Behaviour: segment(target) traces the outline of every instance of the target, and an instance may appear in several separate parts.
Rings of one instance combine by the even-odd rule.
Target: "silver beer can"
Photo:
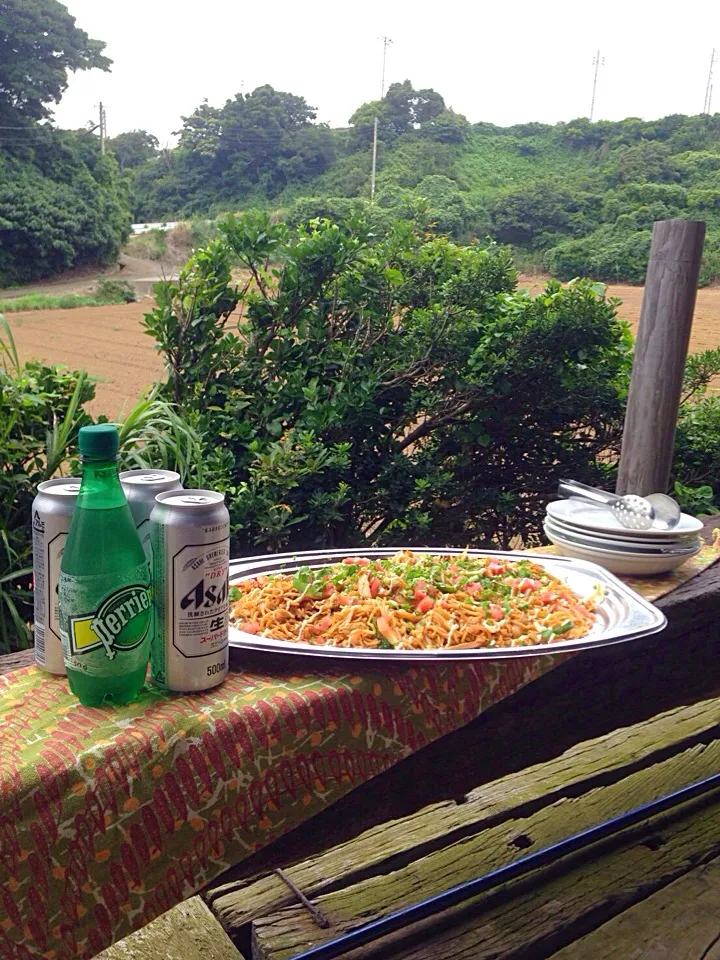
[[[202,691],[221,683],[227,675],[229,658],[228,635],[229,514],[222,493],[206,490],[184,490],[158,494],[151,516],[151,526],[156,623],[151,646],[152,681],[168,690],[180,692]]]
[[[148,469],[135,469],[120,472],[120,480],[129,505],[152,573],[153,563],[150,530],[150,515],[155,505],[155,496],[160,493],[183,489],[179,474],[175,471]]]
[[[65,675],[59,621],[58,586],[61,560],[81,482],[80,478],[57,478],[40,483],[32,508],[35,658],[39,666],[54,674]]]

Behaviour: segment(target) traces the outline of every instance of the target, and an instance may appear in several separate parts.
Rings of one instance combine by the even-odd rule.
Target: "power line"
[[[591,104],[589,119],[592,122],[594,114],[598,76],[599,68],[605,64],[605,58],[601,56],[599,48],[593,59],[594,73]]]
[[[372,161],[370,198],[372,203],[374,200],[376,179],[377,157],[378,133],[378,116],[376,115],[374,119]],[[383,44],[382,76],[381,89],[381,102],[384,97],[387,50],[388,46],[393,43],[392,39],[386,36],[379,37]]]

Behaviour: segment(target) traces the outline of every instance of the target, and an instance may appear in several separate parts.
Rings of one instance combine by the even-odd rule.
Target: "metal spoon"
[[[651,528],[669,530],[677,526],[681,516],[679,505],[671,498],[663,494],[653,494],[646,498],[630,494],[622,496],[597,489],[576,481],[564,480],[559,483],[558,491],[560,496],[584,500],[610,509],[621,524],[628,529],[646,530]]]
[[[661,493],[647,495],[645,499],[650,503],[654,510],[655,516],[652,526],[657,529],[664,530],[672,530],[679,524],[682,514],[679,504],[671,497]]]

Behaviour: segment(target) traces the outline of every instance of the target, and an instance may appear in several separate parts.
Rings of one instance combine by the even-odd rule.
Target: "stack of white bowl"
[[[563,554],[596,563],[615,573],[639,576],[663,573],[675,569],[699,552],[703,544],[699,534],[703,524],[695,518],[683,513],[678,526],[669,531],[660,529],[635,530],[624,527],[610,510],[575,499],[562,499],[548,504],[544,527],[545,535]]]

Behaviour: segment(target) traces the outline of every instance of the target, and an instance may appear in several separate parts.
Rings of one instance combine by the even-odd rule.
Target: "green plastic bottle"
[[[83,466],[82,481],[62,558],[59,583],[60,628],[64,659],[70,688],[84,705],[95,706],[108,702],[119,704],[128,703],[137,697],[144,684],[149,656],[151,615],[150,574],[143,547],[119,479],[117,463],[119,440],[117,429],[109,423],[80,428],[79,447]]]

